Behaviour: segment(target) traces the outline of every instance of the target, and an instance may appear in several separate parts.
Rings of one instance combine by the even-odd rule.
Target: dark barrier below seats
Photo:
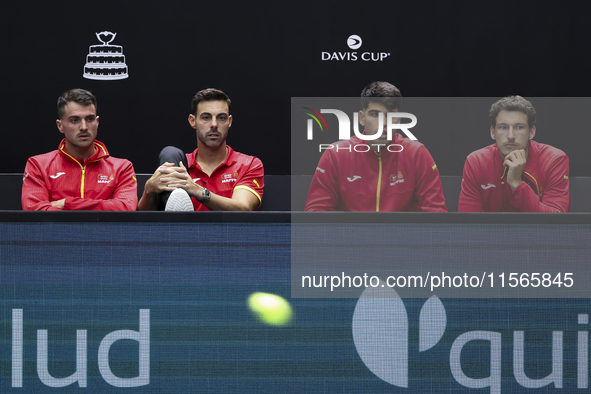
[[[308,190],[312,179],[312,175],[266,175],[265,180],[265,187],[263,201],[259,211],[304,211]],[[22,174],[0,174],[0,186],[3,191],[0,201],[0,210],[21,210],[21,202]],[[570,177],[571,199],[571,212],[591,212],[591,177]],[[441,179],[447,207],[450,212],[457,212],[461,183],[461,176],[442,176]],[[141,197],[146,180],[152,175],[149,174],[137,174],[138,184],[138,198]]]

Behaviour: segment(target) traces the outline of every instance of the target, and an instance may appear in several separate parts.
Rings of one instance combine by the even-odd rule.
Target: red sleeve
[[[135,211],[137,208],[138,197],[137,196],[137,182],[132,163],[126,160],[124,165],[120,170],[118,176],[118,183],[113,194],[112,198],[106,200],[98,199],[92,199],[76,197],[66,197],[65,202],[64,210],[84,210],[107,211]]]
[[[320,159],[312,180],[308,193],[305,210],[308,211],[336,211],[340,196],[338,187],[337,176],[337,172],[334,155],[331,150],[327,150]]]
[[[514,199],[514,205],[518,206],[522,212],[527,212],[562,213],[569,212],[570,208],[569,171],[569,158],[565,155],[561,155],[558,159],[553,162],[548,169],[547,174],[545,190],[541,191],[542,195],[541,199],[536,195],[535,191],[524,182],[523,182],[513,191],[512,196]]]
[[[419,212],[447,212],[442,186],[438,169],[432,157],[425,146],[421,145],[417,151],[415,162],[416,173],[415,188],[415,197],[417,200],[417,207]]]
[[[49,193],[46,186],[43,173],[40,169],[36,160],[30,157],[27,162],[23,178],[23,182],[21,200],[23,210],[32,211],[44,211],[48,210],[59,211],[62,209],[52,206],[49,200]]]
[[[261,205],[264,187],[264,170],[263,165],[261,160],[254,156],[250,166],[245,174],[243,175],[234,188],[234,190],[239,189],[244,189],[248,190],[254,194],[259,200],[259,206]]]
[[[461,189],[458,206],[458,212],[484,212],[484,205],[482,195],[475,177],[475,171],[469,157],[465,163],[461,185]]]

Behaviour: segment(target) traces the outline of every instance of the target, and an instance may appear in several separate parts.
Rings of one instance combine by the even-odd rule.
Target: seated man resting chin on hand
[[[569,158],[564,152],[554,147],[533,141],[536,131],[535,120],[536,112],[531,103],[520,96],[510,96],[495,102],[490,109],[489,116],[491,121],[490,134],[495,143],[472,153],[467,157],[464,168],[458,208],[458,212],[569,212],[570,207],[569,174]]]

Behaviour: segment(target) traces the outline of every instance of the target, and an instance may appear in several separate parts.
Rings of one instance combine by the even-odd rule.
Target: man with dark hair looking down
[[[373,211],[446,212],[445,200],[437,166],[425,146],[417,141],[395,134],[392,141],[388,141],[386,114],[399,111],[401,92],[393,85],[386,82],[373,82],[364,88],[361,95],[362,110],[359,111],[359,123],[365,127],[364,134],[373,135],[379,132],[380,123],[383,129],[375,144],[363,151],[354,148],[362,145],[366,146],[365,141],[356,136],[331,144],[338,149],[326,150],[320,159],[309,190],[305,211]],[[391,142],[400,148],[394,151],[380,147]],[[394,123],[400,123],[400,118],[393,118]]]

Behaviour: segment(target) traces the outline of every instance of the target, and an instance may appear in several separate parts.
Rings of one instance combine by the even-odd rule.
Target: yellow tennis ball
[[[283,297],[272,294],[260,292],[255,292],[249,296],[247,303],[251,312],[257,316],[264,323],[275,326],[282,326],[288,324],[292,318],[292,309],[290,304]]]

